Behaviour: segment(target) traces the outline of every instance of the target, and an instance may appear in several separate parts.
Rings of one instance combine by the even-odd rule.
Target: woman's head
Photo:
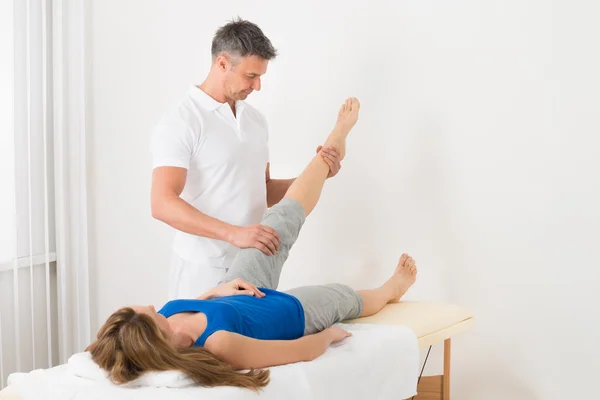
[[[131,306],[134,312],[139,315],[141,314],[149,316],[156,324],[166,337],[167,339],[171,339],[173,332],[169,323],[167,319],[164,315],[158,314],[153,304],[148,306]]]
[[[269,371],[250,371],[246,373],[240,373],[216,358],[213,354],[202,348],[196,347],[185,349],[176,349],[169,341],[172,331],[167,320],[155,311],[153,307],[136,306],[122,308],[112,314],[98,332],[97,340],[88,347],[94,361],[103,369],[107,371],[112,381],[119,384],[132,381],[149,371],[179,370],[185,373],[196,382],[204,386],[233,386],[257,389],[266,385],[269,379]]]

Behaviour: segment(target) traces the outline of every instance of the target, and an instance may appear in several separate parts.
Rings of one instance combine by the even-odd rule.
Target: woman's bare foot
[[[360,103],[357,98],[348,98],[345,102],[341,107],[338,113],[338,117],[336,122],[336,126],[339,126],[344,132],[346,136],[354,126],[358,119],[358,115],[360,107]]]
[[[386,283],[390,287],[392,295],[392,300],[389,302],[398,302],[400,299],[416,281],[417,271],[416,264],[413,258],[404,253],[401,257],[395,270],[394,274]]]
[[[324,147],[330,146],[336,148],[339,152],[341,161],[345,156],[345,151],[346,139],[350,131],[357,122],[360,104],[357,98],[348,98],[341,107],[338,116],[335,127],[325,142]]]

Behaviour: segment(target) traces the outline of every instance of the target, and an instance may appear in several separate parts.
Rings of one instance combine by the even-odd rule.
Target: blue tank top
[[[262,298],[244,295],[227,296],[209,300],[183,299],[169,301],[158,312],[167,318],[175,314],[185,312],[201,312],[205,314],[207,319],[207,326],[204,332],[195,342],[194,346],[203,346],[207,338],[216,331],[223,330],[262,340],[290,340],[299,338],[303,336],[305,325],[304,310],[298,299],[288,294],[265,288],[259,288],[266,296]]]

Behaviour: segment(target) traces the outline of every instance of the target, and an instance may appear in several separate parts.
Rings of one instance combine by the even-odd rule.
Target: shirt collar
[[[225,105],[230,106],[226,103],[220,103],[205,92],[196,86],[193,86],[189,89],[192,96],[198,103],[202,107],[210,111],[213,111]],[[241,100],[236,100],[236,113],[240,114],[245,107],[245,102]]]
[[[190,91],[191,95],[196,102],[202,107],[210,111],[213,111],[227,103],[221,103],[216,100],[210,96],[205,92],[196,86],[191,86]]]

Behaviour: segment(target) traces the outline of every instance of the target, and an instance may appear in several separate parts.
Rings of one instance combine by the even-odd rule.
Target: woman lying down
[[[267,211],[261,224],[273,228],[280,236],[280,247],[275,255],[269,256],[254,248],[241,249],[220,285],[197,298],[170,301],[158,312],[151,306],[138,306],[121,308],[110,316],[99,332],[96,341],[88,347],[94,361],[107,372],[114,383],[126,383],[149,371],[180,370],[202,386],[237,386],[256,390],[268,384],[269,372],[265,367],[312,360],[323,354],[330,344],[343,340],[351,334],[331,325],[344,320],[375,314],[390,302],[398,301],[416,280],[416,262],[406,254],[402,255],[392,276],[379,288],[357,292],[342,284],[301,287],[284,292],[276,290],[282,268],[305,220],[316,205],[330,169],[321,156],[317,154],[293,183],[282,200]],[[346,138],[358,119],[359,101],[351,97],[341,106],[335,126],[324,146],[336,148],[344,159]]]

